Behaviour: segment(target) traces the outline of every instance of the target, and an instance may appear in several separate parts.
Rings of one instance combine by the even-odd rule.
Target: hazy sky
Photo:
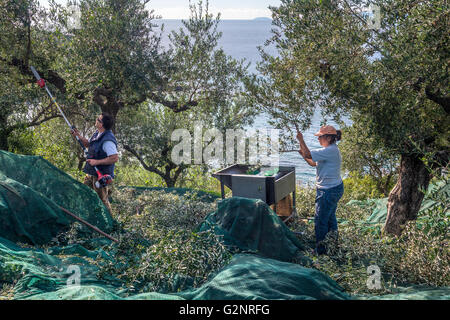
[[[209,5],[211,13],[218,14],[216,13],[221,12],[221,19],[252,19],[258,17],[271,17],[271,12],[268,8],[269,5],[273,6],[277,6],[280,4],[280,0],[210,0]],[[166,19],[175,19],[188,18],[190,13],[189,8],[189,0],[151,0],[149,6],[154,9],[156,14],[160,14]]]
[[[221,14],[221,19],[252,19],[258,17],[271,17],[271,12],[268,8],[268,6],[276,6],[280,5],[280,0],[209,0],[209,4],[210,12],[216,15],[219,11]],[[189,17],[189,0],[150,0],[148,7],[154,9],[156,14],[162,16],[163,19],[185,19]],[[39,0],[43,5],[48,6],[48,0]],[[59,3],[66,3],[66,0],[55,0]],[[207,0],[203,0],[204,4]],[[198,3],[194,0],[193,3]]]

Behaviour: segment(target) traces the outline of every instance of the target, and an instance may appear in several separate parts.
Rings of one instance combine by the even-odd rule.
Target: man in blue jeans
[[[337,203],[342,198],[344,191],[343,182],[340,175],[341,161],[341,155],[335,141],[341,141],[341,131],[329,125],[321,127],[319,131],[314,136],[318,136],[319,142],[322,148],[310,151],[305,143],[301,132],[297,130],[297,138],[300,144],[300,148],[299,152],[308,164],[316,167],[316,197],[315,204],[316,210],[315,217],[316,253],[321,254],[327,253],[323,241],[329,232],[336,232],[336,238],[338,229],[336,215]]]

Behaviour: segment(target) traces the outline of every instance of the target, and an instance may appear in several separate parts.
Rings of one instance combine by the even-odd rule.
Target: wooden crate
[[[277,203],[276,214],[281,217],[288,217],[292,214],[293,208],[293,203],[291,193]],[[275,205],[270,205],[271,209],[275,211]]]

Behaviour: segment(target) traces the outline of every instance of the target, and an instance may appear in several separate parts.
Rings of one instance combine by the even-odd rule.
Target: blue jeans
[[[342,182],[341,184],[335,187],[328,189],[317,189],[316,192],[315,208],[316,206],[315,221],[316,249],[317,254],[324,254],[326,251],[326,249],[322,242],[325,238],[328,232],[333,231],[337,232],[338,227],[337,224],[336,214],[337,204],[343,195],[344,191],[344,186]]]

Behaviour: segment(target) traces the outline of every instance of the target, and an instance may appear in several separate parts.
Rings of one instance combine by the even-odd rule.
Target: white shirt
[[[341,162],[341,158],[340,151],[335,143],[326,147],[315,150],[310,150],[311,154],[312,160],[317,163],[316,170],[316,184],[317,188],[324,189],[328,189],[340,185],[342,181],[340,174]]]
[[[102,148],[105,153],[106,153],[108,157],[112,155],[118,154],[116,146],[113,141],[105,141],[103,144]]]

